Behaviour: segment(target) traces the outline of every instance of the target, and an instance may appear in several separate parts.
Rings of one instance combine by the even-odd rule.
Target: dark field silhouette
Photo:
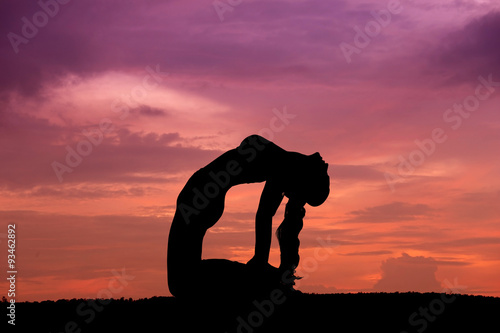
[[[16,303],[16,330],[26,332],[218,332],[381,332],[387,333],[394,332],[497,332],[499,328],[500,298],[432,293],[370,293],[348,294],[302,294],[298,293],[286,294],[275,290],[266,297],[262,296],[251,299],[226,301],[216,297],[195,303],[185,303],[173,297],[156,297],[136,300],[128,299],[85,300],[79,299],[37,302]]]

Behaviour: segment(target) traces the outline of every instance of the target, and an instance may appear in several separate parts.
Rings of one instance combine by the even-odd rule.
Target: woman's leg
[[[255,297],[261,294],[268,296],[270,291],[280,286],[280,272],[277,268],[270,265],[262,269],[256,269],[243,263],[224,259],[206,259],[201,261],[200,270],[200,285],[203,286],[200,296],[212,298],[213,297],[220,297],[220,298],[241,300],[250,297]]]
[[[237,292],[239,286],[247,284],[247,276],[245,264],[238,262],[225,259],[206,259],[201,261],[200,270],[200,283],[203,284],[203,293],[209,295],[218,295]]]
[[[181,220],[174,217],[170,231],[168,243],[167,258],[167,273],[169,290],[174,296],[179,297],[188,296],[193,293],[196,288],[202,254],[202,244],[204,232],[194,225],[188,226]]]

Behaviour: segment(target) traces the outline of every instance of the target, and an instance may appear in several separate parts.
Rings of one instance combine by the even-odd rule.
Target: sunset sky
[[[12,1],[0,3],[0,250],[0,269],[7,271],[7,225],[16,223],[17,302],[65,298],[127,297],[138,298],[169,294],[166,282],[166,244],[177,195],[191,174],[253,133],[262,135],[287,150],[310,154],[318,151],[330,165],[331,195],[322,207],[308,207],[301,239],[298,289],[306,292],[443,291],[500,296],[500,3],[496,0],[318,1],[202,1],[68,0]],[[254,217],[263,183],[235,187],[228,192],[224,217],[208,232],[204,242],[203,258],[224,258],[245,262],[253,256]],[[274,236],[270,262],[279,265],[278,243]],[[283,218],[283,203],[272,224],[275,230]],[[7,295],[7,281],[0,281],[0,296]],[[120,277],[124,288],[109,288]]]

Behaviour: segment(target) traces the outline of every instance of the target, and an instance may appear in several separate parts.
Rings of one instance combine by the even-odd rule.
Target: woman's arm
[[[271,181],[267,181],[260,199],[255,221],[255,252],[254,256],[249,263],[256,264],[267,264],[268,262],[272,236],[272,219],[280,205],[283,198],[283,194]]]

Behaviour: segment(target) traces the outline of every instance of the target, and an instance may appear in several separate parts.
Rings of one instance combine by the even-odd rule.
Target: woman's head
[[[291,153],[293,157],[290,163],[291,172],[288,173],[289,179],[284,180],[286,181],[285,189],[286,187],[285,195],[290,198],[295,198],[300,199],[312,206],[320,206],[327,198],[330,191],[330,179],[328,173],[328,164],[324,161],[319,153],[315,153],[311,155],[304,155],[295,153]]]

